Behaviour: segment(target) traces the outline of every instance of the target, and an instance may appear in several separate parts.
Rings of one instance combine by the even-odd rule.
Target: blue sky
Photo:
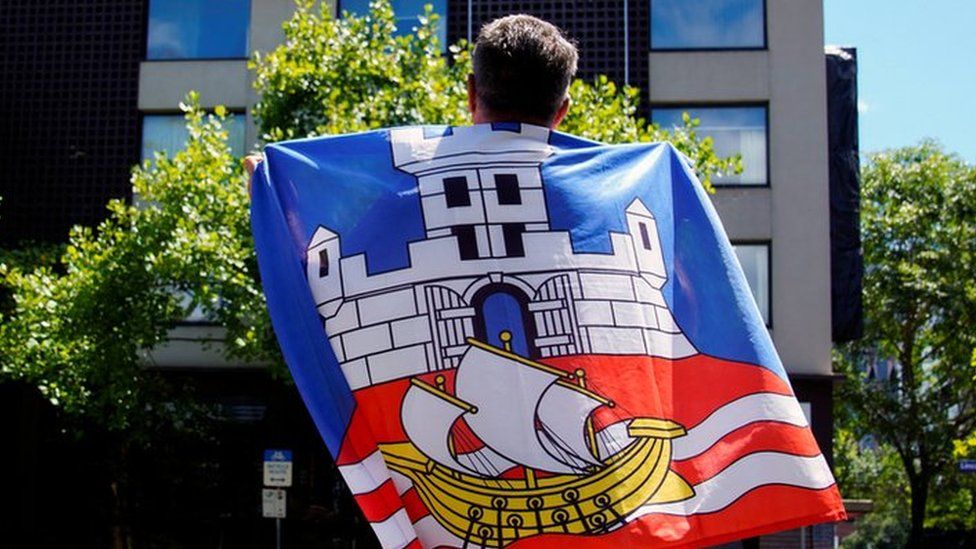
[[[976,161],[976,0],[825,0],[825,44],[856,46],[858,51],[861,150],[865,152],[912,144],[924,137],[935,138],[970,162]]]

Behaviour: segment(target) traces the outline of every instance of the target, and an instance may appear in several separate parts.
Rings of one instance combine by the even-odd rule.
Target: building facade
[[[579,43],[581,78],[605,74],[617,82],[639,87],[642,113],[661,125],[680,124],[684,112],[700,120],[699,133],[713,137],[718,154],[742,154],[745,171],[718,178],[712,197],[795,388],[825,454],[830,459],[834,376],[831,369],[831,272],[828,198],[828,123],[821,2],[791,0],[427,0],[443,16],[441,34],[449,42],[472,38],[482,23],[507,13],[533,13],[558,25]],[[0,194],[0,234],[5,244],[26,238],[57,239],[73,224],[96,222],[106,198],[128,196],[128,167],[154,150],[178,148],[184,139],[179,104],[189,90],[197,90],[205,107],[221,104],[238,114],[229,127],[235,152],[251,150],[259,141],[250,108],[256,101],[246,60],[255,50],[267,53],[282,41],[281,24],[294,12],[293,0],[61,0],[41,3],[11,0],[0,9],[3,78],[0,91],[5,118],[0,154],[9,172]],[[577,272],[527,282],[524,291],[533,314],[551,315],[552,333],[539,330],[532,342],[542,355],[565,352],[579,340],[573,330],[637,329],[645,342],[659,333],[672,338],[667,316],[658,316],[659,287],[640,261],[641,225],[654,226],[639,203],[629,212],[634,222],[630,235],[619,235],[620,255],[647,296],[655,326],[606,326],[599,323],[614,306],[612,297],[589,300],[585,286],[559,283],[560,277],[580,276]],[[344,303],[322,303],[331,315],[330,334],[348,373],[370,381],[383,351],[413,352],[426,362],[450,361],[450,341],[396,341],[396,322],[409,322],[436,309],[455,327],[472,321],[466,309],[474,297],[448,284],[428,286],[421,296],[385,296],[389,303],[402,299],[407,313],[380,321],[391,325],[383,350],[357,348],[357,339],[369,339],[362,318],[348,317],[348,310],[370,310],[369,298],[348,289]],[[431,242],[449,235],[462,245],[457,254],[518,256],[515,241],[527,245],[549,236],[544,212],[538,209],[538,157],[516,165],[474,167],[490,183],[467,200],[497,199],[515,176],[521,202],[518,221],[473,220],[471,234],[452,233],[434,221],[427,228]],[[228,363],[206,342],[221,335],[211,326],[191,321],[175,330],[172,341],[153,352],[153,363],[179,372],[220,372],[220,375],[260,376],[260,367]],[[320,263],[338,260],[336,237],[324,227],[313,244]],[[423,0],[393,2],[405,32],[422,8]],[[333,10],[362,13],[366,0],[330,0]],[[828,535],[818,530],[801,533],[809,543]],[[572,306],[555,307],[553,301],[575,300]],[[571,287],[583,288],[583,295],[568,295]],[[423,162],[415,169],[423,187]],[[425,192],[451,192],[448,188],[427,188]]]

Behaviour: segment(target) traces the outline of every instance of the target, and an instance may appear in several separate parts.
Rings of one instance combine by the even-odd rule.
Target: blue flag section
[[[280,347],[310,412],[347,482],[383,546],[503,547],[570,543],[594,546],[711,544],[843,517],[839,493],[793,393],[723,228],[686,158],[667,143],[607,146],[533,125],[505,123],[458,127],[407,127],[270,144],[253,183],[252,223],[263,285]]]

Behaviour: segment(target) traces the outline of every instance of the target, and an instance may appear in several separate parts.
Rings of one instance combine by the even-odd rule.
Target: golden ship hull
[[[485,478],[456,472],[431,461],[409,442],[380,445],[388,467],[410,479],[424,504],[440,524],[466,543],[499,548],[516,540],[541,534],[599,534],[624,523],[627,516],[644,504],[681,501],[695,494],[687,482],[671,470],[671,439],[685,435],[682,426],[667,420],[636,418],[628,427],[629,434],[636,440],[620,452],[606,460],[604,467],[582,476],[562,475],[543,477],[536,480]]]

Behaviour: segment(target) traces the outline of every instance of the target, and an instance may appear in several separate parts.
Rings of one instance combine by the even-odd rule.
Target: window
[[[447,207],[450,208],[468,206],[472,205],[466,177],[447,177],[443,182]]]
[[[643,248],[648,251],[652,250],[651,242],[646,224],[640,221],[639,226],[639,230],[642,242]]]
[[[715,153],[721,157],[741,154],[743,166],[743,172],[739,174],[725,174],[712,180],[717,185],[768,185],[767,164],[767,106],[698,107],[690,107],[652,108],[652,121],[663,127],[684,127],[683,113],[687,112],[692,119],[699,119],[700,125],[695,129],[700,137],[711,136],[714,141]]]
[[[413,28],[419,25],[419,18],[424,12],[424,4],[431,4],[434,12],[440,16],[437,28],[437,35],[443,51],[446,51],[447,39],[446,35],[447,13],[447,0],[392,0],[392,5],[396,18],[397,28],[396,35],[402,35],[413,32]],[[368,14],[370,0],[341,0],[339,7],[340,11],[344,10],[359,16]]]
[[[250,0],[150,0],[147,45],[147,58],[151,60],[235,58],[245,58],[248,54],[248,32],[250,17]]]
[[[733,247],[766,325],[770,325],[770,275],[769,271],[770,265],[769,256],[770,244],[735,244]]]
[[[498,199],[498,203],[504,205],[516,205],[522,203],[519,189],[517,176],[514,174],[495,174],[494,178]]]
[[[328,249],[326,248],[319,251],[319,277],[322,278],[329,276],[329,258]]]
[[[525,224],[515,223],[510,224],[506,224],[502,226],[503,234],[507,257],[522,257],[525,255],[524,250],[524,246],[522,238],[525,228]]]
[[[161,115],[144,115],[143,122],[141,159],[153,159],[153,152],[158,151],[165,152],[170,156],[184,148],[188,137],[185,118],[182,114],[165,114]],[[224,126],[228,134],[228,140],[232,153],[236,156],[243,156],[245,149],[245,115],[241,113],[225,119]]]
[[[765,0],[649,0],[651,4],[651,50],[725,49],[760,49],[766,46],[765,23]]]
[[[451,228],[451,233],[456,237],[458,242],[460,259],[465,260],[477,259],[479,255],[478,252],[477,238],[474,225],[459,225]]]

